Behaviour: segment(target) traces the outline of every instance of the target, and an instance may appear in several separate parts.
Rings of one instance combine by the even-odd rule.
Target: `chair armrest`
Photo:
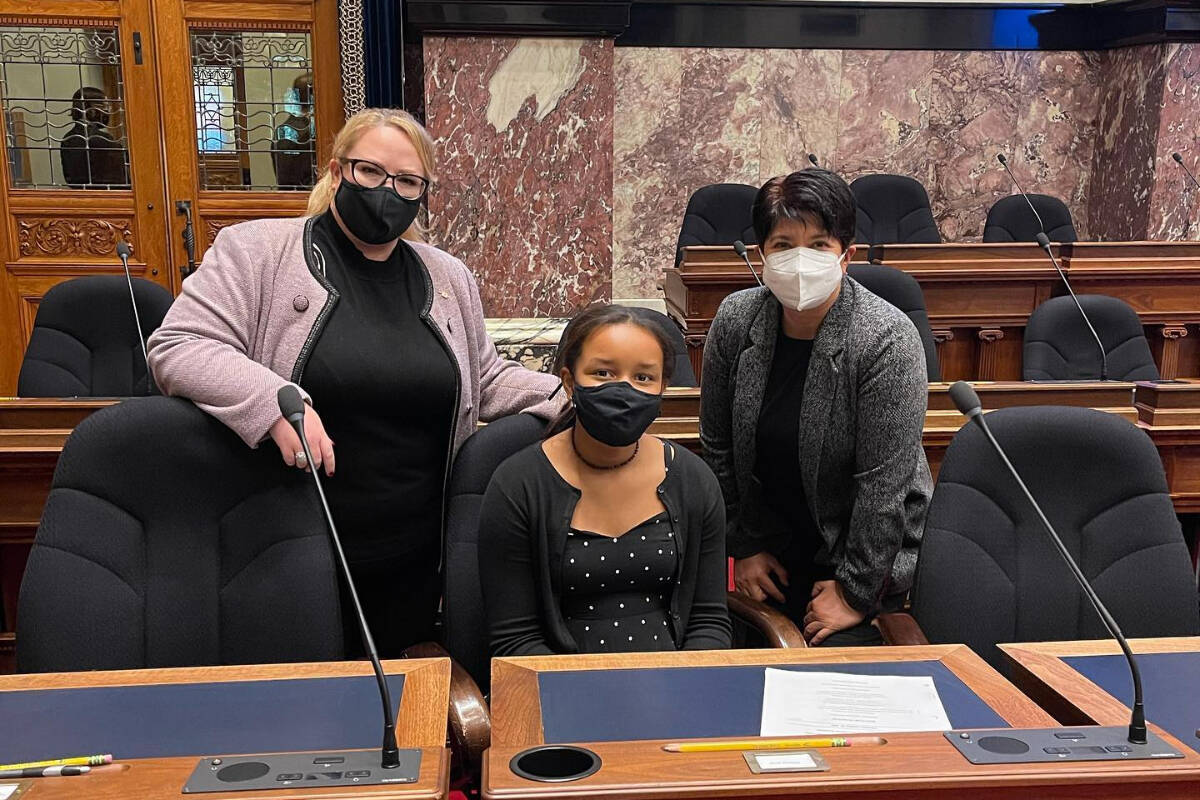
[[[462,666],[451,658],[451,675],[449,697],[449,736],[452,753],[472,772],[477,774],[483,753],[490,745],[491,722],[489,709],[483,694],[474,680]],[[450,658],[449,653],[439,644],[432,642],[423,642],[409,647],[404,652],[405,658]]]
[[[771,648],[806,648],[807,644],[802,634],[793,621],[781,612],[763,602],[750,599],[744,595],[736,592],[728,592],[727,601],[729,612],[760,632]]]
[[[928,640],[916,620],[908,612],[891,612],[878,615],[875,619],[874,623],[879,630],[885,643],[889,645],[929,645]]]

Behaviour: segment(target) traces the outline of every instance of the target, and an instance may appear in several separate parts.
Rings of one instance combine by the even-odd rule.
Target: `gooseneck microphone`
[[[129,245],[123,240],[118,240],[116,247],[116,252],[122,263],[129,291],[137,336],[142,353],[147,372],[147,380],[150,381],[150,369],[148,361],[148,353],[140,322],[140,316],[135,295],[128,263],[131,252]]]
[[[338,562],[354,605],[359,630],[377,679],[384,712],[384,726],[381,766],[386,769],[399,767],[399,752],[395,732],[395,718],[387,682],[364,614],[323,488],[317,467],[310,470],[323,509]],[[277,400],[282,415],[292,426],[299,437],[305,457],[310,465],[315,464],[304,430],[305,404],[298,389],[292,383],[281,387],[277,394]]]
[[[1183,158],[1179,152],[1172,153],[1172,158],[1183,170],[1193,185],[1200,189],[1200,183],[1187,167],[1184,163]]]
[[[1038,232],[1037,237],[1037,242],[1050,259],[1067,291],[1074,302],[1082,318],[1095,340],[1099,350],[1101,363],[1099,380],[1104,381],[1108,380],[1107,365],[1107,358],[1104,346],[1097,332],[1073,290],[1066,276],[1053,252],[1049,239],[1044,232]]]
[[[807,160],[815,167],[820,167],[820,165],[815,154],[811,153],[807,153]]]
[[[1118,643],[1127,661],[1132,676],[1134,691],[1134,699],[1128,737],[1130,743],[1143,745],[1147,743],[1147,734],[1140,672],[1127,641],[1116,622],[1104,605],[1022,479],[1020,475],[990,430],[982,413],[979,397],[971,385],[959,380],[950,387],[949,394],[957,409],[979,426],[1034,510],[1046,532],[1111,635]]]
[[[746,245],[740,240],[736,240],[733,244],[734,249],[736,254],[740,256],[744,261],[758,285],[762,287],[764,284],[755,271],[748,257]]]
[[[1038,222],[1040,230],[1045,234],[1045,228],[1044,223],[1030,199],[1027,193],[1025,192],[1017,181],[1007,162],[1006,157],[1001,153],[996,156],[997,160],[1002,166],[1015,187],[1025,200]]]

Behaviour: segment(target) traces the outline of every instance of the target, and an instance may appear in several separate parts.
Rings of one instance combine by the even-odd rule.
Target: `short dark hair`
[[[600,329],[614,325],[627,324],[639,327],[653,335],[661,348],[663,363],[662,379],[664,386],[669,384],[674,368],[674,344],[664,330],[629,307],[598,303],[588,307],[572,318],[565,328],[558,346],[552,369],[553,374],[557,376],[565,368],[573,373],[584,344],[591,335]],[[573,426],[575,421],[574,406],[569,406],[550,423],[544,437],[548,438]]]
[[[848,185],[840,176],[829,170],[814,167],[770,179],[760,188],[752,207],[752,222],[759,245],[763,246],[774,227],[783,219],[799,220],[811,224],[819,224],[825,231],[838,240],[845,250],[853,241],[856,225],[856,203]]]
[[[90,86],[83,86],[72,95],[72,100],[71,117],[73,121],[78,122],[84,118],[88,104],[104,101],[106,97],[105,93],[100,89]]]

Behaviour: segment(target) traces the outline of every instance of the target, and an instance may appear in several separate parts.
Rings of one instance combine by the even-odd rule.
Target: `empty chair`
[[[1124,633],[1131,638],[1200,634],[1196,589],[1189,556],[1156,447],[1141,429],[1117,416],[1083,407],[1011,407],[987,413],[988,425]],[[1104,638],[1109,635],[1038,520],[1037,515],[977,425],[967,424],[955,435],[943,462],[929,509],[912,596],[911,613],[930,643],[965,643],[994,666],[1004,666],[997,643]],[[893,620],[880,619],[886,636]]]
[[[1069,295],[1048,300],[1033,311],[1026,326],[1023,351],[1023,380],[1074,380],[1099,379],[1101,360],[1096,342]],[[1130,306],[1119,299],[1103,295],[1077,295],[1104,345],[1109,379],[1129,381],[1158,380],[1160,376],[1138,315]]]
[[[689,199],[678,239],[675,263],[679,264],[682,259],[684,247],[694,245],[730,245],[735,241],[740,240],[749,245],[757,242],[753,229],[751,210],[758,188],[742,184],[713,184],[698,189]]]
[[[129,400],[90,415],[69,437],[59,460],[21,586],[18,607],[17,661],[21,672],[64,671],[331,660],[343,658],[343,643],[338,584],[326,525],[309,476],[283,465],[273,447],[251,450],[226,427],[181,398],[152,397]]]
[[[125,397],[155,393],[153,383],[147,373],[135,326],[128,286],[123,276],[105,275],[78,278],[60,283],[49,290],[40,303],[18,380],[18,395],[24,397]],[[172,302],[172,296],[164,287],[147,280],[134,278],[133,285],[139,311],[143,340],[159,327]]]
[[[903,271],[882,265],[866,264],[852,264],[848,269],[848,275],[869,290],[906,314],[915,325],[921,337],[926,359],[928,381],[937,382],[941,380],[940,365],[921,287],[915,279]]]
[[[890,174],[865,175],[853,181],[850,188],[856,200],[857,212],[855,242],[868,246],[893,243],[939,243],[941,239],[930,205],[928,194],[920,182],[910,177]]]
[[[1062,201],[1055,197],[1041,194],[1029,194],[1029,199],[1041,220],[1041,225],[1023,196],[1017,194],[1000,199],[988,211],[983,234],[983,242],[1034,242],[1039,232],[1045,231],[1050,241],[1064,243],[1076,241],[1077,236],[1069,209]]]

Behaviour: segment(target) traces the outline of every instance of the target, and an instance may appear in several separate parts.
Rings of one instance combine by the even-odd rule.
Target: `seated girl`
[[[571,405],[550,427],[545,440],[514,455],[498,468],[482,502],[479,549],[480,573],[493,656],[729,648],[732,639],[727,609],[724,502],[715,476],[698,456],[644,432],[659,414],[661,396],[671,377],[672,347],[664,332],[620,306],[592,306],[576,317],[566,331],[554,365]]]

